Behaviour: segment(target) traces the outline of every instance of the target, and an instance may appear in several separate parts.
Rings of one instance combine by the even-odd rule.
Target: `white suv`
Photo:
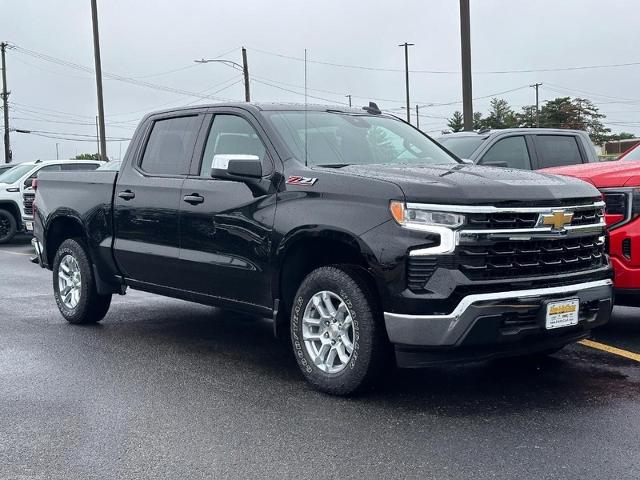
[[[25,230],[26,224],[23,220],[25,214],[23,200],[23,194],[27,189],[31,189],[32,180],[42,171],[94,170],[104,163],[97,161],[71,160],[52,160],[20,163],[0,175],[0,244],[9,242],[17,232]]]

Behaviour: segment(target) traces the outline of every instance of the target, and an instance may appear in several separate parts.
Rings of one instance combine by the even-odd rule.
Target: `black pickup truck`
[[[35,245],[41,265],[53,271],[53,290],[60,312],[71,323],[98,322],[107,314],[112,294],[123,294],[127,287],[273,318],[275,335],[290,337],[291,346],[304,377],[317,389],[334,394],[349,394],[373,383],[385,366],[418,367],[437,362],[551,353],[583,337],[609,319],[612,303],[611,274],[604,248],[603,202],[597,189],[579,180],[529,172],[464,164],[418,130],[394,116],[380,112],[374,104],[362,110],[338,108],[246,103],[175,109],[147,115],[137,129],[119,171],[43,174],[39,179],[35,204]]]

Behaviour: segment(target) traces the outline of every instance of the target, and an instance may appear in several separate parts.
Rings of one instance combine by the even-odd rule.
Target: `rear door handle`
[[[127,201],[132,199],[135,198],[135,193],[129,190],[125,190],[118,193],[118,197],[122,199]]]
[[[183,198],[184,201],[192,205],[200,204],[204,202],[204,197],[203,197],[196,193],[189,195],[185,195]]]

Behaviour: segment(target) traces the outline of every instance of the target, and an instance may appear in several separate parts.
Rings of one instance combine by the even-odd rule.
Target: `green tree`
[[[528,105],[522,107],[521,112],[516,114],[517,122],[517,127],[530,128],[536,127],[536,109],[535,105]]]
[[[83,153],[75,156],[74,159],[79,160],[100,160],[100,157],[98,153],[92,153],[94,154],[88,153]]]
[[[455,111],[452,116],[448,121],[447,125],[451,130],[453,132],[457,132],[462,131],[464,127],[463,116],[460,111]]]
[[[479,130],[483,128],[484,128],[484,120],[481,112],[474,112],[473,117],[473,129],[475,130]]]
[[[483,126],[493,129],[513,128],[517,126],[518,122],[515,113],[506,100],[503,99],[493,98],[490,103],[490,110],[483,122]]]
[[[590,100],[581,98],[559,97],[548,101],[542,106],[540,114],[542,127],[555,128],[577,129],[586,131],[590,136],[594,143],[599,144],[603,142],[607,137],[611,130],[605,127],[601,120],[607,116],[600,113],[598,108]]]

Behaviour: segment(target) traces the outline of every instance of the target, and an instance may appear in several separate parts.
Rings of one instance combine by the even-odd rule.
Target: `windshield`
[[[460,158],[469,159],[472,155],[482,144],[485,141],[486,137],[472,136],[454,136],[446,137],[446,136],[438,139],[439,142]]]
[[[640,146],[636,146],[630,151],[625,155],[623,156],[622,160],[639,161],[640,159]]]
[[[306,113],[302,111],[265,112],[275,128],[297,159],[310,165],[327,166],[340,166],[350,164],[388,164],[392,163],[431,164],[456,163],[456,160],[447,153],[436,143],[415,129],[400,121],[389,117],[369,115],[358,115],[329,112],[310,111]]]
[[[32,163],[27,165],[17,165],[1,174],[0,175],[0,183],[12,184],[17,181],[23,176],[29,172],[34,166]]]

